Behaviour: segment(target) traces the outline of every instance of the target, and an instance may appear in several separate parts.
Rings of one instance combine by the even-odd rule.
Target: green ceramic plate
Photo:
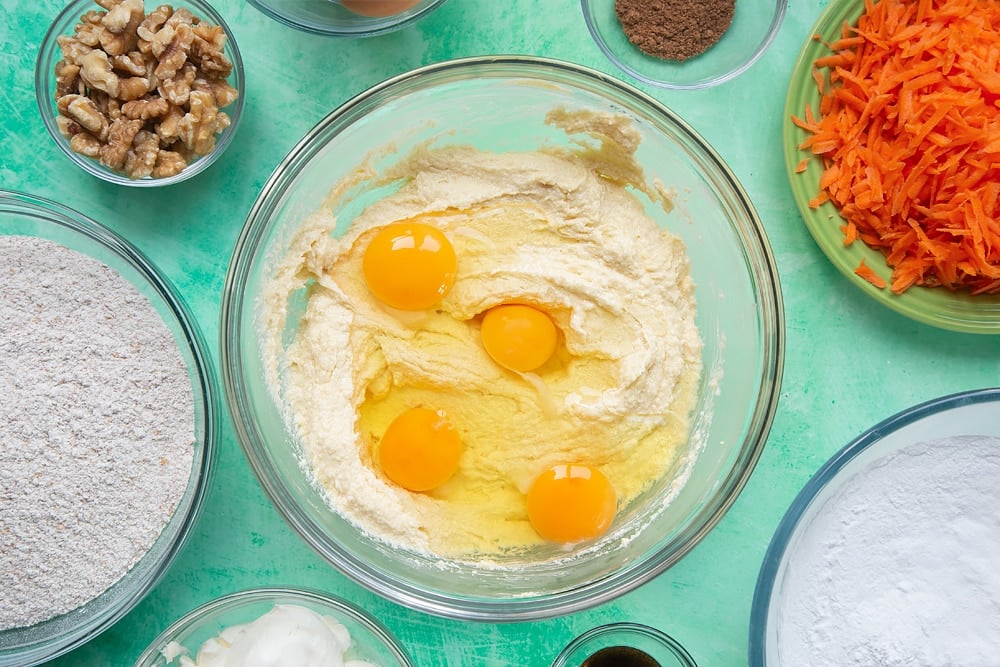
[[[882,254],[869,248],[859,241],[845,247],[840,229],[843,219],[834,205],[829,203],[813,210],[807,203],[818,194],[822,164],[819,158],[810,159],[804,172],[796,173],[797,164],[812,154],[797,147],[808,135],[789,120],[793,115],[801,117],[806,106],[818,107],[819,95],[811,74],[811,64],[818,57],[829,54],[828,49],[822,44],[839,38],[844,21],[854,24],[864,9],[864,0],[836,0],[826,7],[814,27],[795,64],[787,97],[783,125],[785,163],[793,194],[807,227],[817,243],[837,269],[868,295],[892,309],[917,321],[950,330],[973,333],[1000,334],[1000,295],[971,296],[939,288],[912,287],[901,295],[894,294],[887,288],[879,290],[853,273],[861,259],[888,282],[891,274]],[[822,41],[813,39],[813,35],[821,35]]]

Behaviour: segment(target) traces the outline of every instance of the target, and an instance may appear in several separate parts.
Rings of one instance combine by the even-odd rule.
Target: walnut
[[[143,54],[137,51],[132,51],[126,54],[116,55],[110,59],[113,69],[132,76],[145,76],[148,72],[147,64]]]
[[[188,104],[190,93],[192,89],[192,85],[197,76],[197,71],[193,64],[189,63],[185,63],[181,70],[172,77],[164,79],[160,79],[157,89],[160,95],[166,99],[172,104],[178,106],[183,106]]]
[[[74,135],[84,131],[77,121],[68,117],[69,116],[59,115],[56,119],[56,123],[60,133],[69,140]]]
[[[152,175],[154,178],[161,178],[173,176],[181,172],[187,165],[187,161],[183,155],[173,151],[160,149]]]
[[[112,97],[118,97],[119,78],[113,71],[107,53],[98,49],[94,49],[87,53],[79,62],[82,68],[80,74],[84,82],[89,86],[105,92]]]
[[[118,118],[111,123],[108,130],[107,143],[100,148],[100,160],[102,164],[116,170],[121,170],[124,166],[130,146],[141,128],[144,121],[134,119]]]
[[[152,52],[159,62],[154,73],[161,79],[167,79],[173,77],[187,61],[195,35],[190,25],[182,23],[173,28],[169,23],[154,36],[152,47]]]
[[[83,22],[76,26],[74,38],[82,44],[92,48],[98,46],[104,28],[99,23]]]
[[[104,144],[97,138],[86,132],[80,132],[73,135],[70,140],[70,146],[71,150],[91,158],[99,159],[101,149]]]
[[[181,120],[179,126],[179,137],[185,147],[199,155],[206,155],[214,148],[215,142],[217,111],[212,94],[202,91],[193,91],[190,95],[189,110]]]
[[[165,99],[157,97],[133,100],[126,102],[122,107],[122,111],[126,118],[148,120],[154,118],[160,118],[166,115],[171,107],[170,103]]]
[[[184,117],[185,113],[184,109],[176,105],[170,105],[169,109],[155,129],[162,142],[165,146],[173,143],[179,138],[180,128],[180,122]]]
[[[158,7],[147,15],[137,28],[137,35],[140,40],[151,43],[154,39],[156,34],[163,26],[173,13],[172,7],[168,5],[163,5]]]
[[[150,80],[144,77],[128,77],[130,78],[120,79],[118,100],[125,102],[140,99],[151,91]]]
[[[92,99],[82,95],[71,94],[60,97],[57,101],[57,106],[62,114],[76,121],[83,128],[100,138],[104,137],[108,129],[108,120]]]
[[[84,92],[82,83],[79,76],[81,69],[79,65],[73,64],[62,60],[55,66],[56,80],[56,98],[72,93],[82,94]]]
[[[164,25],[176,28],[181,25],[193,26],[195,24],[200,22],[187,8],[178,8],[173,11],[171,15]]]
[[[202,21],[186,9],[175,9],[163,4],[146,15],[143,0],[93,0],[99,8],[82,14],[73,34],[57,38],[63,57],[56,66],[57,130],[70,141],[72,149],[132,178],[160,178],[178,174],[192,161],[215,150],[216,135],[232,125],[232,119],[220,109],[236,101],[239,92],[225,80],[234,67],[224,52],[227,36],[223,28]]]
[[[58,36],[57,41],[63,56],[63,60],[68,63],[79,65],[83,57],[91,51],[92,47],[82,43],[78,38],[66,36]]]
[[[156,165],[159,152],[159,137],[154,133],[147,130],[140,130],[135,136],[126,158],[124,169],[129,178],[137,179],[151,176]]]
[[[102,24],[105,29],[101,34],[101,45],[109,55],[120,55],[135,49],[138,43],[137,28],[144,19],[145,15],[143,0],[123,0],[108,11],[102,19]]]

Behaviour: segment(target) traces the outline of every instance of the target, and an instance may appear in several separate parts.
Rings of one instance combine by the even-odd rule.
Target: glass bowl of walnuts
[[[239,123],[244,102],[245,85],[243,63],[235,40],[221,16],[204,0],[179,0],[169,5],[145,5],[144,0],[73,0],[59,13],[42,40],[36,64],[36,98],[45,126],[57,144],[74,163],[98,178],[121,185],[143,187],[163,186],[185,180],[209,167],[231,142]]]

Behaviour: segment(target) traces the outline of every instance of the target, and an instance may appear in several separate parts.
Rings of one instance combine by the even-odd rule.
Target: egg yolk
[[[499,365],[510,370],[522,372],[532,371],[543,365],[554,353],[557,342],[557,329],[551,318],[545,313],[533,307],[519,304],[503,304],[490,309],[483,316],[480,334],[483,345],[490,357]]]
[[[411,491],[420,492],[431,490],[447,481],[457,470],[462,448],[460,438],[444,411],[418,407],[406,410],[392,421],[382,436],[378,449],[379,462],[385,474],[398,485]]]
[[[526,499],[529,520],[532,526],[541,537],[554,542],[570,543],[598,537],[608,530],[615,516],[617,503],[616,493],[606,476],[597,469],[581,465],[557,465],[544,472],[536,478],[529,489]]]
[[[402,310],[420,310],[428,308],[440,301],[453,285],[456,273],[456,255],[453,247],[445,235],[434,226],[416,221],[408,221],[389,224],[379,229],[364,251],[362,266],[365,282],[375,297],[387,305]]]

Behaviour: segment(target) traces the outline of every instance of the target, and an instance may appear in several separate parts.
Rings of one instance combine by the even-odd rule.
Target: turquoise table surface
[[[809,236],[792,198],[782,160],[781,125],[785,92],[794,61],[827,0],[794,0],[774,43],[752,68],[731,82],[703,91],[667,91],[637,84],[683,117],[718,150],[750,194],[764,224],[779,267],[787,319],[787,354],[779,406],[763,456],[743,493],[718,526],[681,562],[644,586],[612,602],[569,616],[539,622],[508,624],[467,623],[427,616],[383,600],[342,576],[306,546],[274,510],[249,469],[228,420],[223,427],[217,470],[200,522],[171,570],[152,593],[113,628],[50,665],[129,665],[166,625],[197,605],[222,594],[259,585],[312,586],[349,599],[375,614],[397,635],[420,667],[447,665],[545,667],[576,634],[609,621],[629,620],[656,626],[681,642],[702,667],[734,667],[746,664],[750,606],[758,571],[771,535],[794,495],[828,457],[864,430],[901,409],[944,394],[1000,384],[1000,337],[953,333],[910,321],[876,303],[836,272]],[[457,57],[505,53],[527,53],[574,61],[636,84],[606,61],[590,37],[577,0],[449,0],[435,13],[403,31],[361,41],[312,36],[280,25],[240,0],[215,0],[214,5],[232,27],[245,59],[248,82],[244,118],[234,143],[215,165],[189,182],[161,189],[131,189],[102,183],[73,166],[47,136],[35,104],[33,74],[37,45],[61,3],[55,0],[0,0],[0,187],[57,200],[119,231],[150,257],[177,286],[209,340],[216,343],[222,289],[230,252],[257,193],[284,154],[329,111],[373,84],[417,66]]]

